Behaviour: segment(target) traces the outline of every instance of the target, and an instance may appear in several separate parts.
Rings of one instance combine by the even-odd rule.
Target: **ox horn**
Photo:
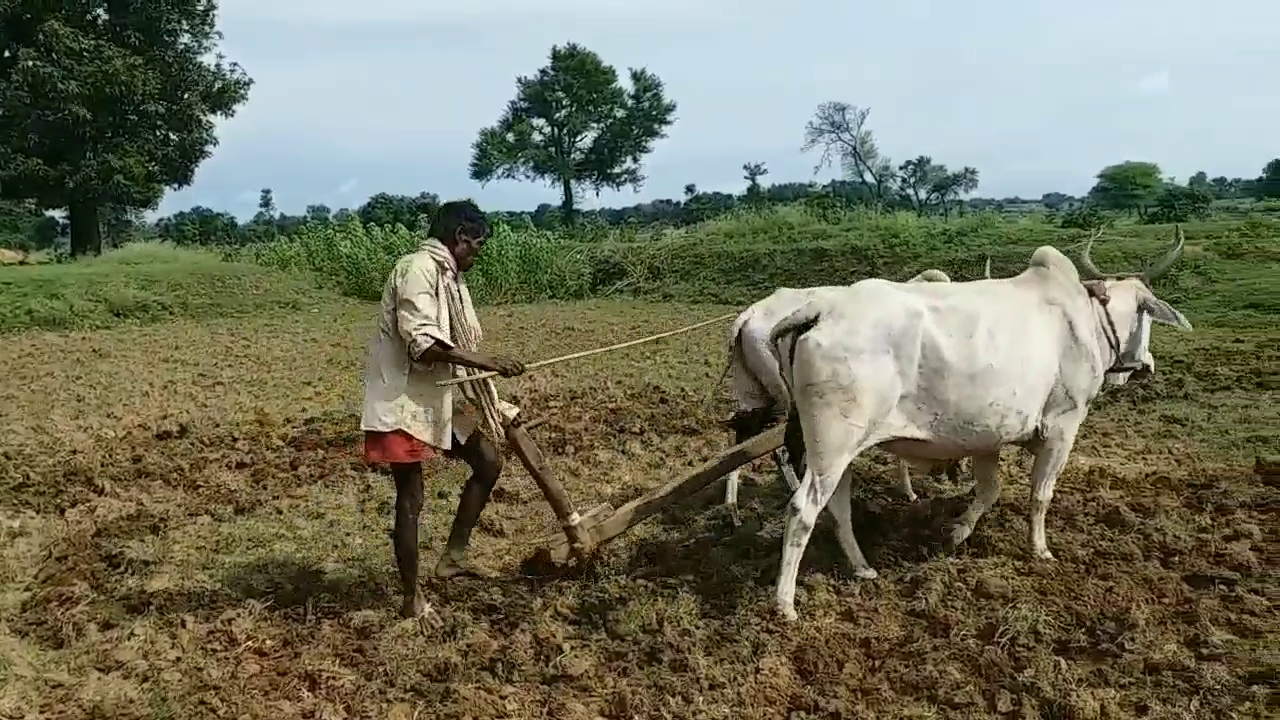
[[[1092,243],[1103,233],[1100,228],[1092,234],[1087,241],[1080,256],[1078,264],[1082,275],[1088,280],[1098,280],[1105,279],[1105,274],[1100,271],[1093,262],[1090,255]]]
[[[1180,225],[1175,223],[1175,240],[1173,246],[1166,252],[1162,258],[1141,273],[1141,279],[1148,284],[1168,271],[1181,257],[1184,251],[1184,235]]]

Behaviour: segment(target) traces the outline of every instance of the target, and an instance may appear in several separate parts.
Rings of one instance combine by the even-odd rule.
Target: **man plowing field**
[[[495,372],[508,378],[523,373],[523,365],[515,360],[491,357],[476,350],[482,333],[462,274],[472,267],[491,230],[478,206],[466,201],[442,204],[430,227],[427,239],[416,251],[399,259],[385,285],[377,334],[370,343],[366,369],[363,417],[366,462],[390,464],[397,492],[393,543],[404,596],[402,615],[421,618],[431,612],[418,587],[418,523],[423,501],[423,460],[440,455],[463,460],[473,471],[464,487],[443,555],[434,569],[437,576],[452,577],[468,572],[463,563],[470,537],[502,470],[502,452],[481,429],[482,423],[495,439],[504,435],[520,449],[529,440],[516,419],[519,409],[498,399],[490,381],[462,384],[460,397],[453,387],[439,387],[436,382],[463,374],[462,367]]]

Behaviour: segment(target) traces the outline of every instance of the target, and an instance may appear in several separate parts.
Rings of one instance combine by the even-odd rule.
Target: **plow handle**
[[[568,539],[571,550],[579,556],[584,556],[591,551],[592,544],[589,533],[580,523],[580,518],[563,487],[554,477],[544,462],[541,452],[522,424],[518,422],[509,423],[505,431],[508,443],[540,488],[561,524]]]

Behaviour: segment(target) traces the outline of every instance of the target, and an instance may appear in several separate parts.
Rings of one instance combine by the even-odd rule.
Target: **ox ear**
[[[1154,321],[1188,331],[1193,329],[1191,324],[1181,312],[1165,301],[1153,296],[1143,300],[1143,308],[1149,313]]]

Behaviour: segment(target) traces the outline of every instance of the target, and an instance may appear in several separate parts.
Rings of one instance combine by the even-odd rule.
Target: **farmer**
[[[424,496],[422,461],[440,455],[463,460],[473,471],[463,490],[444,552],[434,571],[444,578],[470,573],[463,564],[471,534],[502,470],[502,453],[480,429],[481,422],[502,437],[498,422],[516,424],[517,407],[497,399],[489,382],[438,387],[436,383],[462,374],[458,366],[493,371],[510,378],[525,370],[519,361],[485,355],[475,349],[482,333],[462,274],[472,267],[491,230],[479,208],[469,200],[443,203],[430,226],[427,239],[412,253],[399,259],[383,289],[378,333],[369,345],[362,424],[365,435],[365,461],[390,465],[397,491],[393,545],[403,589],[402,616],[421,618],[432,613],[418,587],[418,524]]]

